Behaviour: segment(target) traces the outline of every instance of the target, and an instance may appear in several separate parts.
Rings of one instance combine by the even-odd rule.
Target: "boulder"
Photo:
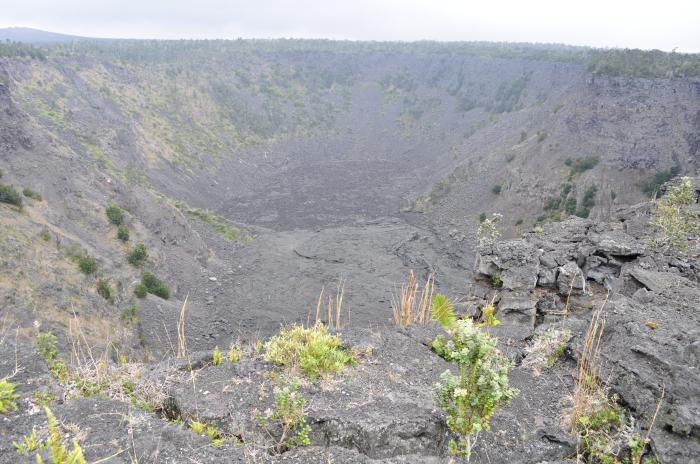
[[[505,290],[528,290],[533,288],[537,285],[540,262],[542,251],[529,242],[520,240],[500,242],[477,253],[475,268],[477,273],[491,277],[499,275]]]
[[[557,287],[560,294],[564,295],[568,295],[570,291],[578,293],[585,291],[585,276],[583,272],[575,262],[570,262],[558,268]]]
[[[529,294],[515,293],[508,292],[503,295],[498,303],[497,314],[497,318],[505,325],[518,325],[534,329],[535,323],[536,311],[538,300],[533,295]]]

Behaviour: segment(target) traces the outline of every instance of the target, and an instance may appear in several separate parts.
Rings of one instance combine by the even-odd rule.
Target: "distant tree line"
[[[448,43],[428,41],[412,42],[365,42],[305,39],[174,40],[139,40],[95,39],[42,45],[38,46],[16,43],[0,43],[0,56],[43,59],[48,56],[92,55],[98,57],[139,62],[191,63],[209,60],[227,60],[236,55],[258,55],[270,58],[280,54],[291,54],[302,59],[309,54],[322,54],[329,57],[338,57],[370,53],[394,54],[466,56],[580,63],[586,65],[588,70],[594,74],[650,78],[669,77],[700,77],[700,54],[668,53],[657,50],[619,49],[597,49],[586,47],[550,44],[492,42],[452,42]]]
[[[19,57],[45,60],[46,58],[45,52],[35,46],[19,42],[13,42],[8,40],[4,42],[0,42],[0,57],[5,57],[14,58]]]

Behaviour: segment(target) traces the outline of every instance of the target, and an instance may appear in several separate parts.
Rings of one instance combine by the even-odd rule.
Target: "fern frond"
[[[457,322],[452,305],[444,294],[437,294],[432,298],[431,313],[431,318],[439,323],[446,329],[454,328]]]

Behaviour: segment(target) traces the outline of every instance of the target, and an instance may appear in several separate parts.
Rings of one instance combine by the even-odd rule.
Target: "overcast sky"
[[[700,52],[700,0],[480,0],[252,0],[0,0],[0,27],[23,26],[85,36],[132,38],[228,38],[247,37],[270,38],[286,37],[373,40],[475,40],[562,43],[603,47],[622,47]]]

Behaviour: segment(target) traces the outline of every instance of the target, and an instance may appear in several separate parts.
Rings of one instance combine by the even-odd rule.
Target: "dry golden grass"
[[[185,332],[185,321],[186,307],[189,295],[186,295],[185,299],[182,304],[180,311],[179,316],[177,327],[178,341],[178,346],[176,358],[180,359],[186,357],[187,353],[186,341]]]
[[[394,323],[401,326],[408,326],[414,324],[426,324],[430,319],[430,310],[431,302],[434,292],[434,274],[430,274],[421,287],[413,271],[414,270],[410,270],[407,276],[406,281],[402,283],[398,294],[392,294],[392,311]],[[420,295],[417,294],[420,287]]]
[[[345,281],[341,278],[338,282],[336,289],[335,295],[327,295],[327,300],[324,301],[325,286],[321,288],[317,302],[315,317],[315,324],[323,323],[323,317],[325,312],[326,319],[325,326],[331,329],[340,330],[342,326],[342,311],[345,288]],[[310,312],[307,316],[307,327],[311,327]]]
[[[80,319],[75,315],[69,326],[68,338],[71,344],[71,359],[69,367],[70,376],[66,386],[68,396],[74,396],[100,394],[112,399],[127,402],[137,401],[142,407],[159,409],[167,398],[166,389],[167,377],[161,384],[141,378],[142,365],[138,363],[128,362],[125,356],[117,354],[121,361],[118,365],[110,359],[111,343],[107,343],[107,347],[98,355],[94,354],[93,347],[89,344],[82,327]]]
[[[579,357],[571,417],[571,427],[575,428],[581,417],[593,409],[609,402],[607,391],[604,383],[599,379],[600,369],[600,362],[601,342],[605,326],[605,319],[603,315],[603,310],[607,302],[607,296],[600,309],[594,311],[585,334],[582,351]]]

